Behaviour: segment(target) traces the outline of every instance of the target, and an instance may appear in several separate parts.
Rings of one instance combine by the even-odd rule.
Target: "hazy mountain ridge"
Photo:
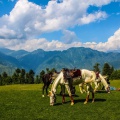
[[[13,73],[13,71],[17,68],[22,68],[22,67],[20,63],[17,59],[13,57],[0,52],[0,73],[7,72],[9,74]]]
[[[66,50],[60,51],[45,51],[41,49],[36,50],[31,52],[28,52],[23,50],[15,51],[11,50],[9,51],[8,49],[4,51],[2,48],[2,52],[0,48],[0,56],[0,64],[8,67],[14,66],[13,67],[15,68],[20,67],[18,68],[23,68],[27,70],[31,70],[30,69],[34,70],[36,74],[39,74],[41,70],[45,70],[47,68],[54,68],[58,70],[58,71],[62,69],[63,67],[72,68],[76,67],[77,68],[93,69],[93,65],[94,67],[95,63],[99,63],[101,67],[103,66],[105,62],[109,63],[111,65],[116,69],[120,69],[120,53],[114,53],[110,52],[108,53],[102,52],[88,48],[78,47],[80,48],[71,48]],[[0,67],[2,70],[3,68],[3,66],[2,67],[2,68]]]

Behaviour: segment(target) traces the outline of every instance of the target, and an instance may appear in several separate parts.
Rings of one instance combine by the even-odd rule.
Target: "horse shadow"
[[[94,100],[96,101],[94,102],[105,102],[107,100],[105,99],[98,98]],[[78,99],[73,101],[76,103],[81,102],[83,102],[85,101],[85,99]],[[92,98],[91,100],[90,98],[88,102],[92,102]]]
[[[96,93],[109,93],[107,91],[103,90],[100,90],[96,91]]]
[[[84,103],[85,101],[85,99],[78,99],[74,100],[75,105],[77,103]],[[98,98],[94,100],[96,101],[94,102],[105,102],[107,100],[105,99]],[[70,103],[72,101],[66,101],[63,103],[56,103],[55,106],[57,106]],[[92,99],[89,99],[88,103],[92,102]]]
[[[78,95],[74,94],[74,95],[71,96],[75,97],[80,97]],[[67,94],[65,94],[65,97],[71,97]],[[62,94],[57,94],[57,96],[62,96]]]

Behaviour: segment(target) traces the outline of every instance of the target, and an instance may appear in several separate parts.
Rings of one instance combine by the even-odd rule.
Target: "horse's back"
[[[90,70],[84,69],[81,70],[82,75],[88,76],[95,75],[95,72]]]

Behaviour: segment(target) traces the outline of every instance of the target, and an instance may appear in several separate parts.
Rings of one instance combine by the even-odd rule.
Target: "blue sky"
[[[0,0],[0,47],[12,49],[17,50],[23,49],[28,51],[32,51],[38,49],[42,49],[46,51],[51,50],[63,50],[67,49],[71,47],[88,47],[97,50],[106,52],[115,50],[120,51],[120,0],[64,0]]]

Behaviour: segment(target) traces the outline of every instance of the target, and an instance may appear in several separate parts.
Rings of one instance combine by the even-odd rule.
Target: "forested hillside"
[[[40,73],[41,70],[45,70],[47,68],[54,68],[59,71],[60,70],[63,68],[78,68],[83,69],[81,68],[89,69],[93,69],[93,65],[94,67],[95,63],[99,63],[101,68],[103,67],[104,63],[108,63],[116,69],[120,69],[120,53],[111,53],[113,52],[107,53],[98,51],[87,48],[80,47],[76,48],[71,48],[66,50],[60,51],[45,51],[41,49],[36,50],[31,52],[29,52],[22,50],[16,51],[7,49],[0,49],[0,70],[1,72],[5,70],[5,72],[7,68],[11,70],[10,71],[13,71],[10,69],[20,68],[20,69],[22,68],[26,70],[28,70],[32,69],[36,74]],[[8,73],[9,70],[7,70]]]

